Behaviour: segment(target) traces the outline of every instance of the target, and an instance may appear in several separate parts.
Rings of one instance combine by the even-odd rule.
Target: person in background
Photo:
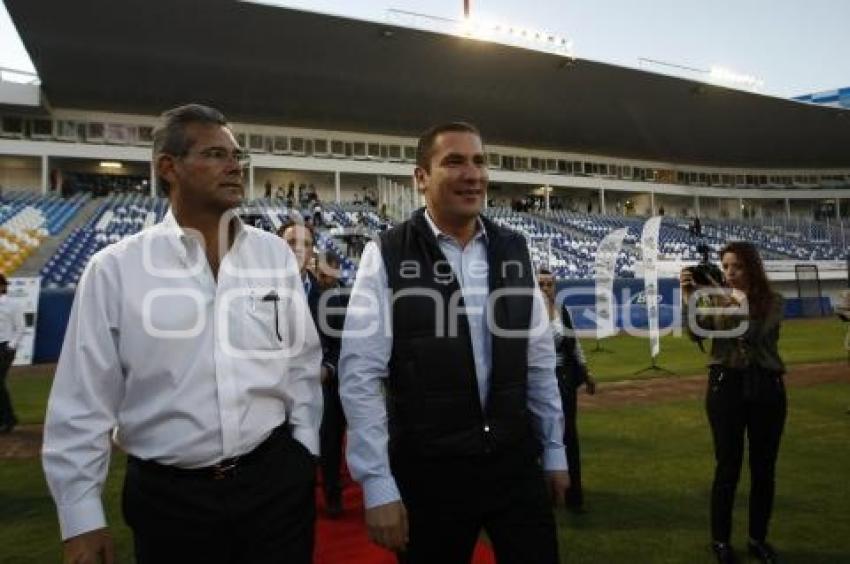
[[[279,229],[278,234],[289,246],[295,255],[311,316],[320,337],[322,346],[322,361],[320,371],[323,399],[322,421],[320,430],[322,482],[328,517],[336,518],[343,513],[340,472],[341,462],[341,444],[344,420],[339,403],[338,378],[337,370],[340,352],[340,335],[344,318],[338,314],[345,305],[344,298],[337,285],[331,282],[335,270],[328,264],[327,255],[322,255],[316,266],[317,275],[311,270],[314,260],[314,231],[311,227],[291,219]]]
[[[570,481],[565,500],[566,509],[575,513],[584,513],[584,499],[582,487],[580,453],[577,425],[577,391],[583,384],[588,394],[593,395],[596,391],[596,383],[589,373],[581,344],[575,333],[574,326],[570,312],[565,304],[559,307],[556,303],[556,290],[554,274],[546,268],[538,270],[538,284],[546,301],[548,314],[554,341],[556,358],[556,372],[565,418],[565,431],[564,436]]]
[[[324,304],[329,329],[327,338],[335,343],[329,349],[334,356],[331,361],[335,369],[323,382],[323,391],[324,407],[321,431],[321,460],[328,514],[333,518],[343,512],[341,479],[342,463],[344,457],[343,446],[346,423],[339,392],[339,376],[337,370],[340,349],[340,345],[349,293],[340,282],[340,261],[336,254],[330,251],[319,254],[316,267],[316,278],[323,292],[320,307]]]
[[[754,245],[748,242],[731,242],[720,251],[722,271],[726,281],[702,280],[700,285],[692,267],[683,269],[680,278],[687,320],[684,324],[692,337],[698,339],[708,336],[711,340],[706,406],[713,439],[716,463],[711,495],[711,547],[718,562],[722,564],[737,562],[737,557],[730,543],[734,500],[742,466],[745,433],[748,439],[751,480],[749,500],[749,533],[748,550],[750,555],[767,564],[777,562],[776,550],[767,542],[768,527],[772,512],[775,488],[775,468],[786,417],[787,401],[783,377],[785,366],[778,352],[778,342],[784,311],[783,297],[770,288],[759,253]],[[727,309],[724,313],[699,313],[704,306]],[[737,330],[737,334],[719,332]],[[694,295],[696,289],[704,291]]]
[[[6,383],[8,372],[15,358],[17,348],[23,335],[25,326],[22,310],[8,296],[8,279],[0,272],[0,433],[10,433],[18,423],[13,407]]]
[[[159,183],[169,196],[170,209],[160,223],[99,251],[88,263],[78,285],[47,408],[42,459],[48,484],[56,504],[66,563],[116,561],[101,499],[114,442],[128,455],[121,509],[133,535],[136,563],[145,564],[197,562],[229,564],[312,563],[315,516],[315,457],[318,453],[321,404],[319,339],[309,318],[294,254],[273,235],[243,224],[233,211],[245,199],[241,165],[246,159],[223,115],[213,108],[192,104],[168,110],[154,133],[153,156]]]

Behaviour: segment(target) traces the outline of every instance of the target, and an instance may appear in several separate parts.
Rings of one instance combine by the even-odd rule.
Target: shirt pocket
[[[279,354],[286,341],[284,333],[283,314],[279,293],[272,288],[259,288],[234,298],[231,310],[228,337],[232,353],[243,358],[274,358]]]

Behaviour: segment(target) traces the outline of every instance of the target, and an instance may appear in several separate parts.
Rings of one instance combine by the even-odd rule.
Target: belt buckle
[[[213,466],[213,480],[220,480],[228,478],[234,474],[238,464],[238,458],[234,458],[227,461],[222,462]]]

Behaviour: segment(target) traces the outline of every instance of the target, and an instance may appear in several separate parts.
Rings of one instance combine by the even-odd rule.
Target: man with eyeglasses
[[[308,563],[312,561],[315,512],[315,466],[322,401],[319,373],[321,347],[308,310],[294,255],[275,236],[241,223],[232,210],[243,201],[242,163],[245,158],[222,114],[211,108],[193,104],[164,112],[164,124],[155,131],[153,150],[157,176],[172,206],[161,223],[102,250],[91,259],[80,281],[48,405],[42,463],[58,510],[66,562],[114,562],[115,557],[100,498],[108,470],[112,439],[128,456],[122,503],[124,517],[132,532],[137,563]]]

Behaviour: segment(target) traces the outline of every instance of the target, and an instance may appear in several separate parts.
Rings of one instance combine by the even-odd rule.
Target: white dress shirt
[[[101,495],[110,456],[110,433],[121,448],[136,457],[185,468],[199,468],[249,452],[286,420],[292,426],[294,437],[317,455],[322,396],[319,378],[321,347],[307,306],[295,258],[288,246],[275,236],[239,223],[232,247],[223,257],[215,280],[201,243],[179,227],[170,211],[161,223],[103,249],[90,260],[78,286],[48,405],[42,462],[58,511],[63,539],[105,526]]]
[[[364,486],[365,506],[369,508],[401,499],[396,484],[391,474],[388,456],[387,411],[382,389],[383,380],[388,377],[388,365],[392,349],[391,316],[387,275],[379,247],[371,241],[363,253],[347,310],[339,368],[341,397],[348,425],[347,460],[353,477]],[[543,462],[545,470],[562,470],[568,467],[563,443],[564,419],[556,377],[554,347],[544,300],[535,283],[531,328],[545,324],[545,331],[530,332],[528,346],[528,408],[534,419],[537,434],[543,446]],[[490,381],[492,363],[491,336],[484,318],[488,293],[487,237],[482,225],[472,241],[463,247],[453,238],[441,232],[426,213],[426,218],[461,287],[469,325],[480,399],[484,405]]]
[[[0,297],[0,343],[6,342],[10,348],[17,349],[23,334],[25,326],[22,309],[4,293]]]

